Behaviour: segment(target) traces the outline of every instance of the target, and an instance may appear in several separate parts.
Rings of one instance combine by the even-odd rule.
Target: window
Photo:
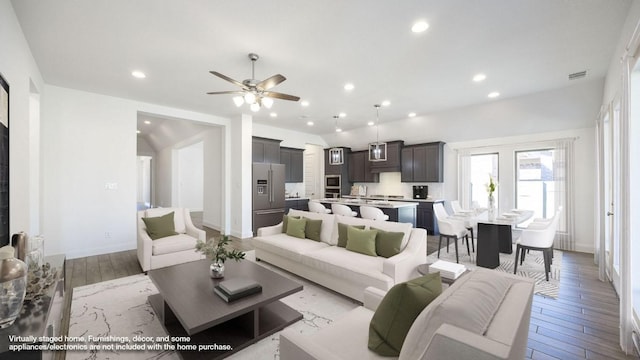
[[[488,194],[486,188],[489,181],[489,176],[493,177],[495,183],[498,181],[498,153],[492,153],[490,154],[479,154],[470,156],[470,192],[471,196],[470,197],[474,206],[487,208],[488,203]],[[499,204],[499,188],[494,194],[495,204]]]
[[[522,151],[516,151],[516,208],[534,210],[534,218],[550,218],[554,216],[557,202],[556,195],[556,181],[554,181],[554,169],[553,162],[555,149],[545,149],[544,150]]]

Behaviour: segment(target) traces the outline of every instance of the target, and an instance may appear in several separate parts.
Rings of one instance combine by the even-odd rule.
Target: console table
[[[58,276],[55,282],[46,289],[44,295],[37,299],[30,301],[25,301],[22,308],[21,313],[12,326],[0,330],[0,360],[11,359],[29,360],[32,359],[53,359],[54,353],[50,351],[26,351],[14,352],[9,350],[9,335],[26,336],[46,336],[50,337],[55,336],[61,336],[61,331],[60,327],[63,310],[65,283],[65,255],[46,256],[43,262],[50,263],[52,268],[58,269]]]

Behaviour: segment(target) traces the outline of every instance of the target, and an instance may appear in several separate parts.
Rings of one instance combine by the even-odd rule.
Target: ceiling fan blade
[[[210,95],[227,94],[243,94],[246,92],[240,91],[221,91],[217,92],[208,92],[206,93]]]
[[[301,97],[281,93],[265,91],[262,94],[267,97],[281,99],[283,100],[298,101]]]
[[[284,76],[280,74],[276,74],[262,81],[255,86],[260,90],[267,90],[281,83],[287,79]]]
[[[245,88],[245,85],[240,82],[229,77],[225,75],[215,71],[210,71],[210,73],[222,79],[234,84],[243,88]]]

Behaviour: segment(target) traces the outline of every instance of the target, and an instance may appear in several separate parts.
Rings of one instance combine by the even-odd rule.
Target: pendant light
[[[377,104],[373,106],[376,108],[376,142],[372,143],[369,143],[368,147],[369,157],[369,161],[374,162],[387,161],[387,146],[386,142],[379,142],[379,111],[380,105]]]
[[[329,164],[332,165],[342,165],[344,162],[344,153],[343,149],[338,147],[334,147],[334,148],[329,149]],[[339,116],[334,116],[335,122],[335,131],[337,132],[341,132],[342,130],[338,126],[338,120]]]

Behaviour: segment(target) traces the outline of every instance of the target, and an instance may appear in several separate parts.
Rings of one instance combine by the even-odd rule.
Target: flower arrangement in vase
[[[220,278],[224,277],[224,262],[229,259],[239,261],[245,258],[245,253],[234,249],[228,249],[227,246],[231,240],[227,235],[223,235],[216,244],[213,238],[206,241],[198,240],[196,244],[196,250],[204,254],[208,258],[212,260],[210,267],[210,276],[213,278]]]
[[[490,217],[494,215],[495,206],[495,202],[493,194],[496,191],[498,183],[494,181],[492,175],[489,175],[489,182],[486,186],[486,190],[488,194],[488,201],[487,206],[489,213]]]

